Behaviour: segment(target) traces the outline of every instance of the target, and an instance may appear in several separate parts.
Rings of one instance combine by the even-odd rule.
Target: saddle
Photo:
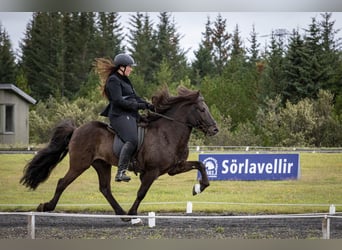
[[[138,145],[137,149],[132,158],[129,164],[128,170],[131,171],[132,171],[137,175],[138,172],[140,172],[138,167],[136,157],[143,143],[144,138],[146,130],[146,125],[144,124],[138,124]],[[115,156],[119,157],[122,147],[123,147],[124,143],[120,137],[116,134],[114,130],[110,125],[111,124],[107,124],[107,130],[115,135],[112,149]]]

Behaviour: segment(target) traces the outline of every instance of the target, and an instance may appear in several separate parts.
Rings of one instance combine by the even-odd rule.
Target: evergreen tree
[[[91,12],[75,12],[71,13],[66,13],[63,18],[64,21],[63,32],[61,36],[61,40],[59,52],[61,55],[60,66],[63,70],[64,90],[63,95],[69,99],[72,99],[76,97],[81,87],[83,88],[87,81],[92,62],[96,56],[96,46],[95,42],[96,40],[95,15]]]
[[[180,43],[181,35],[177,31],[175,26],[175,22],[171,20],[171,15],[166,12],[162,12],[159,16],[159,23],[157,24],[156,39],[157,37],[156,46],[157,50],[156,55],[156,61],[160,67],[161,62],[167,63],[173,72],[173,77],[170,81],[170,83],[182,80],[187,76],[188,72],[187,64],[186,60],[185,53],[180,47]]]
[[[135,60],[137,64],[137,66],[134,71],[133,77],[135,87],[140,95],[145,96],[150,96],[151,86],[153,85],[154,81],[155,74],[154,73],[159,67],[157,63],[156,52],[156,40],[154,36],[153,24],[150,20],[150,18],[147,13],[145,15],[139,12],[130,17],[130,32],[128,36],[128,40],[129,44],[128,50]]]
[[[220,13],[217,17],[212,30],[212,37],[211,35],[212,40],[211,41],[213,46],[213,50],[212,53],[214,62],[217,69],[217,71],[220,75],[223,71],[223,68],[226,64],[229,58],[229,55],[231,48],[230,42],[231,36],[226,30],[226,19],[223,19]]]
[[[78,96],[83,96],[83,93],[89,93],[94,96],[100,97],[92,93],[99,91],[99,82],[94,71],[92,71],[92,65],[95,58],[104,57],[113,59],[118,53],[122,53],[126,50],[123,44],[123,29],[119,21],[120,17],[118,13],[115,12],[107,13],[102,12],[98,13],[82,13],[86,15],[80,17],[75,24],[79,31],[80,38],[75,40],[75,42],[85,44],[80,46],[84,49],[80,61],[82,64],[77,63],[77,59],[74,62],[79,70],[79,83],[82,84],[79,90]],[[71,46],[76,47],[72,43]]]
[[[327,79],[323,84],[323,88],[331,90],[335,94],[341,91],[342,93],[341,86],[342,72],[340,72],[336,69],[342,68],[342,61],[339,53],[341,49],[341,38],[337,39],[335,37],[340,31],[340,29],[335,30],[334,27],[335,21],[331,21],[332,13],[321,13],[322,20],[319,24],[321,30],[322,48],[323,49],[322,53],[322,62],[325,67]]]
[[[122,28],[118,22],[118,15],[115,13],[98,13],[99,22],[96,27],[96,15],[91,12],[74,12],[70,13],[52,12],[39,12],[33,14],[33,20],[28,24],[25,37],[21,44],[22,56],[20,64],[25,75],[20,78],[25,81],[25,77],[34,97],[38,99],[46,99],[51,95],[57,98],[66,97],[69,99],[73,99],[77,97],[80,90],[82,87],[82,93],[86,92],[86,88],[94,88],[88,83],[93,81],[88,81],[92,63],[95,57],[108,56],[112,58],[118,53],[123,51],[121,44],[121,33]]]
[[[273,31],[271,37],[271,42],[266,52],[265,59],[266,64],[263,76],[263,88],[262,92],[264,97],[268,97],[272,99],[278,95],[282,95],[284,88],[285,84],[284,65],[284,47],[282,39],[277,39]]]
[[[198,50],[194,52],[195,56],[195,59],[191,66],[192,68],[192,79],[193,79],[192,83],[195,85],[199,85],[202,81],[204,77],[213,75],[215,71],[214,70],[215,64],[214,66],[212,54],[213,46],[211,40],[212,33],[211,26],[210,28],[211,24],[209,17],[208,16],[207,22],[205,26],[205,31],[206,32],[202,33],[203,37],[199,46]]]
[[[260,57],[259,58],[260,49],[259,51],[260,44],[257,40],[257,35],[254,24],[252,27],[252,32],[250,32],[250,37],[251,38],[247,39],[250,43],[250,48],[247,48],[247,52],[249,53],[248,60],[251,64],[255,64],[259,61]]]
[[[243,46],[239,31],[238,25],[236,25],[232,38],[232,48],[229,63],[225,65],[222,77],[226,82],[226,85],[222,87],[221,91],[225,92],[225,98],[228,105],[225,109],[229,110],[228,114],[232,119],[232,129],[238,129],[239,125],[245,123],[245,122],[254,120],[255,115],[258,104],[258,82],[254,75],[254,72],[246,62],[247,59],[245,50]]]
[[[308,56],[304,46],[304,41],[299,34],[298,30],[293,30],[293,31],[289,39],[288,50],[287,49],[285,73],[286,77],[286,84],[283,91],[283,98],[285,103],[288,100],[294,103],[296,103],[304,97],[306,96],[305,87],[306,83],[309,82],[310,75],[304,68],[305,64],[305,60]]]
[[[243,48],[243,44],[242,40],[240,36],[239,26],[237,24],[233,33],[232,39],[232,43],[231,60],[235,59],[236,58],[244,58],[246,53],[245,49]]]
[[[12,49],[10,39],[8,34],[6,30],[2,26],[0,22],[0,83],[10,83],[15,84],[15,75],[16,71],[15,56]]]
[[[114,58],[116,54],[124,52],[124,47],[122,43],[123,37],[123,29],[119,21],[119,14],[115,12],[106,13],[104,12],[99,12],[97,20],[97,26],[99,35],[97,43],[96,42],[97,48],[97,57],[107,57]]]
[[[312,21],[307,30],[306,28],[306,35],[304,38],[305,49],[306,51],[304,59],[305,64],[304,68],[308,73],[309,77],[310,76],[304,84],[303,88],[305,93],[303,97],[315,98],[317,96],[319,89],[321,89],[327,79],[326,65],[323,64],[323,49],[321,37],[321,30],[316,18],[312,18]]]
[[[257,39],[257,34],[255,28],[254,24],[252,27],[252,31],[250,33],[250,38],[246,39],[250,42],[250,47],[245,49],[247,52],[245,57],[246,65],[246,71],[249,72],[251,78],[250,80],[252,84],[252,90],[254,94],[251,95],[254,96],[255,104],[257,106],[264,101],[264,93],[262,93],[262,89],[261,78],[264,71],[265,64],[264,60],[261,59],[260,52],[260,44]]]
[[[26,28],[26,36],[21,43],[22,57],[21,65],[26,73],[29,87],[34,98],[39,99],[47,99],[50,95],[55,96],[61,96],[61,93],[64,86],[59,86],[63,82],[58,71],[55,69],[59,69],[58,62],[59,61],[58,54],[58,44],[60,41],[61,21],[61,17],[60,13],[37,12],[39,13],[34,13],[33,18]]]

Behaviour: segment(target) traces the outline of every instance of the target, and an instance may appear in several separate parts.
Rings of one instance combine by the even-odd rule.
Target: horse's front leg
[[[144,198],[149,189],[154,181],[158,176],[159,175],[157,171],[147,171],[149,172],[144,172],[144,173],[140,175],[141,184],[137,193],[137,195],[136,199],[133,204],[128,213],[128,215],[137,215],[138,208],[141,202]]]
[[[191,170],[196,169],[201,173],[201,179],[199,180],[199,184],[195,184],[193,188],[193,196],[202,192],[210,185],[209,182],[205,167],[203,163],[198,161],[187,161],[183,163],[178,165],[170,171],[167,173],[171,176],[182,173],[187,172]]]

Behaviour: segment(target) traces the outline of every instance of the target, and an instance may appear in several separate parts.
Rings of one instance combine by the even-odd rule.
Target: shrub
[[[268,146],[313,146],[321,147],[326,146],[340,146],[342,143],[341,128],[341,124],[338,120],[334,118],[333,107],[333,95],[328,91],[320,90],[317,99],[311,99],[305,98],[295,104],[287,102],[284,108],[280,106],[280,98],[278,97],[273,100],[269,100],[265,108],[258,111],[257,118],[257,123],[265,144]]]
[[[72,119],[78,127],[79,126],[92,120],[99,120],[104,121],[106,118],[99,116],[99,114],[106,104],[106,100],[100,101],[90,101],[84,98],[78,98],[73,102],[63,99],[62,101],[58,101],[54,98],[49,98],[46,102],[42,102],[38,103],[35,110],[30,111],[30,141],[33,143],[44,143],[48,141],[50,137],[52,130],[61,120],[68,119]]]

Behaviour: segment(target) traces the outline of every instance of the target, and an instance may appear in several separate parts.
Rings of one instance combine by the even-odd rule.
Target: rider
[[[115,56],[113,63],[105,59],[97,59],[97,66],[98,72],[101,78],[101,64],[102,66],[102,72],[106,72],[105,80],[105,84],[103,87],[103,95],[108,99],[109,103],[105,110],[100,114],[103,116],[109,117],[111,127],[124,143],[119,156],[118,169],[115,179],[118,182],[123,181],[128,182],[131,178],[125,174],[130,160],[137,148],[138,143],[137,120],[139,116],[138,110],[143,109],[147,109],[154,110],[154,106],[137,95],[128,77],[133,69],[132,67],[136,65],[133,58],[127,54],[122,53]]]

